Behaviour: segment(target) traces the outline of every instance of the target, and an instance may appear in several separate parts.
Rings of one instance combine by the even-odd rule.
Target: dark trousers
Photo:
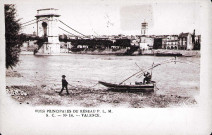
[[[60,92],[59,93],[60,95],[63,91],[65,87],[66,89],[67,94],[69,94],[68,90],[67,85],[66,86],[62,86],[62,88]]]
[[[143,79],[143,84],[146,84],[144,83],[148,84],[152,81],[150,80],[152,79],[146,78]]]

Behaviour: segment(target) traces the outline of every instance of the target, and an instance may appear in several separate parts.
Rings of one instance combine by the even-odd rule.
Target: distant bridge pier
[[[37,20],[37,36],[42,37],[47,37],[48,41],[49,42],[45,42],[41,48],[40,48],[36,54],[37,55],[55,55],[60,53],[59,35],[59,30],[58,26],[59,20],[60,15],[57,13],[58,9],[50,8],[46,9],[41,9],[37,10],[37,15],[35,16]]]

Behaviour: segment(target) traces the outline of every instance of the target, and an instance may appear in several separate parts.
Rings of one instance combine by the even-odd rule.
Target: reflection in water
[[[20,59],[21,61],[15,70],[21,73],[24,77],[25,83],[33,84],[38,86],[43,85],[49,85],[53,87],[61,87],[61,75],[65,74],[68,82],[75,86],[80,85],[84,87],[90,87],[94,85],[99,81],[105,81],[113,83],[119,83],[131,75],[139,70],[135,63],[141,67],[144,68],[151,66],[153,62],[155,63],[159,63],[167,59],[169,59],[172,57],[164,57],[142,56],[119,56],[97,55],[82,55],[72,54],[68,56],[41,56],[25,55],[21,55]],[[178,63],[177,64],[172,63],[159,66],[153,70],[153,76],[152,80],[156,81],[159,89],[156,93],[165,94],[195,95],[199,92],[200,78],[200,70],[199,65]],[[201,59],[197,58],[189,58],[181,57],[180,60],[184,61],[188,60],[199,64]],[[124,83],[133,83],[136,81],[143,81],[143,76],[140,78],[132,78]],[[98,85],[94,88],[98,89],[101,88],[105,88],[104,86]]]

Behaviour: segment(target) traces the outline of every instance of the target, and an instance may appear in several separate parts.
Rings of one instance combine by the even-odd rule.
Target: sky
[[[73,28],[86,35],[115,35],[119,34],[132,35],[137,35],[141,34],[141,23],[144,21],[148,23],[148,34],[151,35],[176,34],[180,34],[182,32],[190,32],[192,33],[195,28],[197,34],[201,34],[201,4],[197,2],[191,2],[193,3],[185,2],[161,3],[151,2],[147,3],[143,1],[136,0],[128,1],[125,0],[125,2],[118,0],[111,1],[99,0],[85,1],[81,0],[77,1],[68,1],[60,0],[60,2],[52,1],[50,4],[49,1],[44,1],[38,0],[38,2],[24,2],[16,4],[17,10],[18,18],[21,18],[21,23],[23,23],[34,19],[38,9],[49,8],[54,8],[59,9],[60,16],[60,20],[64,22]],[[27,33],[31,33],[36,30],[36,25],[30,25],[22,29],[22,32]],[[61,24],[59,26],[70,32],[77,35],[78,34]],[[67,34],[65,31],[59,30],[59,34]]]

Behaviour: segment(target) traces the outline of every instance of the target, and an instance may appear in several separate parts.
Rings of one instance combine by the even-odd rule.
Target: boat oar
[[[151,70],[151,76],[152,78],[152,73],[153,67]],[[154,64],[154,63],[153,61],[152,68]]]
[[[163,61],[163,62],[156,64],[152,65],[152,66],[147,68],[143,70],[141,70],[135,73],[124,80],[118,85],[120,85],[124,82],[136,75],[139,74],[139,75],[143,75],[144,72],[152,69],[160,65],[169,63],[174,62],[184,63],[189,64],[197,64],[195,63],[190,63],[182,61],[181,61],[174,59],[171,58],[171,59]]]
[[[142,72],[144,69],[142,69],[135,61],[136,66],[139,67],[139,68]],[[141,75],[139,74],[135,77],[137,77],[141,78],[139,76]]]
[[[155,66],[153,61],[153,63],[152,66],[148,68],[145,70],[143,70],[144,72],[143,72],[138,75],[138,77],[141,77],[142,76],[145,71],[151,70],[154,68],[158,66],[172,61],[173,60],[168,60],[170,61],[166,61],[156,64]],[[152,71],[151,71],[151,75],[152,75]]]
[[[120,85],[124,82],[137,74],[141,72],[142,71],[139,71],[135,73],[120,83],[118,84]]]
[[[137,72],[127,78],[120,83],[118,84],[120,85],[124,82],[136,75],[141,72],[144,73],[144,72],[145,71],[141,70]]]
[[[148,68],[144,70],[140,71],[137,72],[132,75],[120,83],[119,86],[121,84],[132,77],[141,72],[143,73],[141,74],[146,73],[144,72],[150,69],[155,68],[151,66],[151,68]],[[156,66],[155,65],[155,67],[156,67]]]
[[[147,68],[143,70],[141,70],[135,73],[124,80],[120,83],[118,84],[120,85],[124,82],[136,75],[142,72],[142,74],[146,71],[154,68],[160,65],[169,61],[173,61],[172,57],[171,59],[167,60],[164,61],[158,64],[154,65],[152,65],[152,66]]]

